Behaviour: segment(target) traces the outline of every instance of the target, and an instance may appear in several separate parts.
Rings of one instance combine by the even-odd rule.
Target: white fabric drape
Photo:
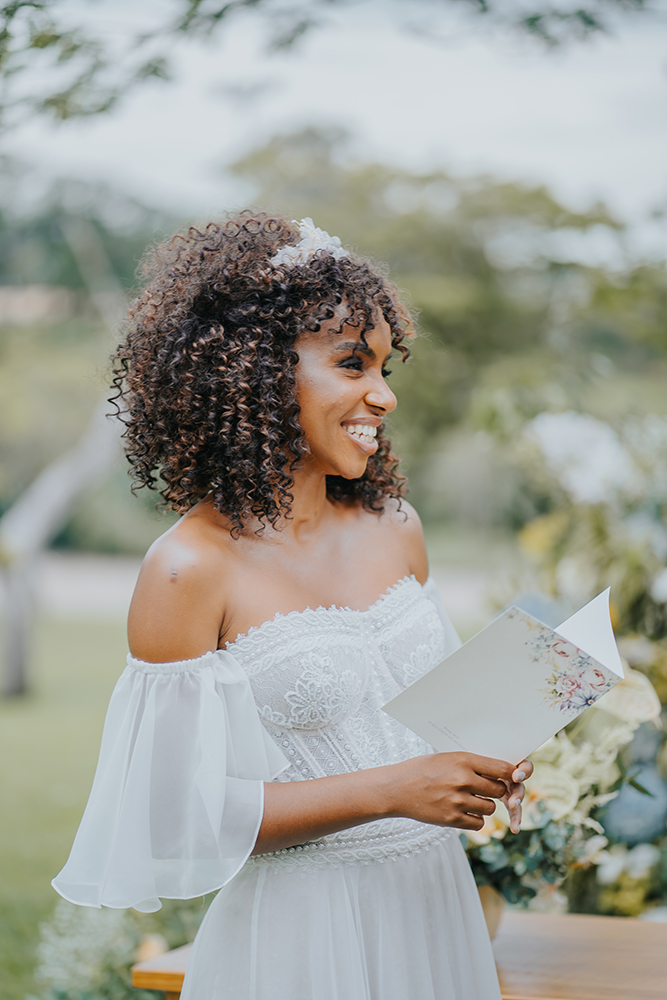
[[[218,889],[232,879],[248,858],[255,844],[263,813],[263,782],[272,780],[288,763],[260,722],[247,675],[231,653],[218,649],[196,659],[162,664],[147,663],[130,657],[113,693],[106,718],[98,765],[91,794],[67,863],[52,884],[63,897],[80,905],[130,907],[149,912],[160,908],[160,898],[191,898]]]

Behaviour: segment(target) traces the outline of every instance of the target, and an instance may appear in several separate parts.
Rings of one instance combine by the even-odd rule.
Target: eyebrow
[[[376,356],[372,348],[361,341],[349,341],[336,344],[335,349],[336,353],[342,353],[346,352],[361,353],[373,360]],[[385,364],[392,358],[393,348],[384,360],[383,364]]]
[[[375,358],[375,353],[371,347],[361,341],[348,341],[350,342],[337,343],[334,350],[338,353],[348,352],[349,351],[364,354],[370,358]]]

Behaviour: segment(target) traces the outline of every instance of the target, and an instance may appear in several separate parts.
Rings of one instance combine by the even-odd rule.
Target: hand
[[[391,814],[405,816],[423,822],[469,830],[481,830],[487,816],[492,815],[496,807],[493,798],[505,801],[517,831],[521,813],[520,803],[524,794],[523,779],[518,779],[521,771],[527,778],[532,771],[532,764],[524,761],[517,767],[504,761],[463,752],[435,754],[413,758],[391,767],[398,779],[393,785],[394,803]]]
[[[501,799],[507,808],[510,818],[510,829],[514,834],[519,833],[522,815],[522,804],[525,794],[524,780],[530,777],[533,772],[533,764],[528,760],[524,760],[517,766],[512,775],[512,780],[506,784],[507,792]]]

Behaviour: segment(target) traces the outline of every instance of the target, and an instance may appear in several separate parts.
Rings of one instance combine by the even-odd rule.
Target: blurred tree
[[[119,296],[116,286],[128,293],[134,287],[136,266],[147,244],[173,230],[179,221],[165,213],[155,212],[103,185],[87,185],[80,182],[56,182],[29,214],[17,214],[19,168],[15,163],[5,173],[3,188],[0,192],[0,512],[13,502],[52,457],[74,445],[106,384],[105,367],[116,336],[109,329]],[[2,315],[2,294],[6,286],[26,286],[27,298],[39,291],[34,286],[63,286],[72,290],[69,315],[52,315],[21,322]],[[76,255],[72,247],[81,241],[73,230],[83,225],[95,244]],[[91,266],[105,277],[102,284],[85,271]],[[96,250],[106,259],[96,262]],[[32,175],[23,169],[28,184]]]
[[[400,391],[401,404],[394,420],[413,471],[442,431],[464,416],[471,392],[487,367],[513,355],[549,351],[555,325],[564,326],[593,294],[599,301],[596,312],[617,314],[617,305],[605,298],[609,277],[576,259],[585,252],[587,235],[603,229],[615,240],[623,228],[601,204],[581,213],[568,210],[541,187],[499,182],[487,177],[460,179],[439,171],[421,175],[383,166],[351,163],[344,158],[344,137],[341,132],[310,129],[276,138],[234,165],[235,174],[253,185],[256,204],[290,213],[297,218],[308,215],[352,246],[389,265],[392,276],[414,304],[424,336],[414,346],[420,365],[394,365],[392,378]]]
[[[26,671],[29,654],[29,640],[34,611],[35,571],[38,556],[68,520],[79,498],[101,478],[109,475],[119,451],[121,426],[117,420],[108,420],[109,405],[102,398],[76,444],[54,460],[51,453],[49,461],[0,518],[0,563],[6,597],[4,638],[5,646],[3,692],[6,696],[24,695],[27,689]],[[113,336],[125,299],[115,266],[108,254],[101,236],[104,232],[118,251],[113,232],[99,217],[100,204],[94,223],[83,205],[76,217],[68,212],[61,200],[49,206],[44,217],[28,221],[26,239],[18,241],[20,248],[32,247],[32,270],[23,268],[21,277],[43,277],[39,269],[45,265],[77,285],[84,286],[109,336]],[[16,445],[15,407],[16,397],[12,392],[5,434],[8,445]],[[5,239],[6,257],[11,261],[16,248],[13,241]],[[42,446],[47,436],[40,422],[38,437]],[[54,423],[50,414],[46,426]],[[28,382],[35,381],[31,370]],[[121,262],[127,263],[127,252]]]
[[[109,111],[121,97],[148,79],[170,79],[170,52],[181,38],[210,38],[241,14],[261,18],[268,32],[267,45],[270,50],[289,50],[303,36],[327,23],[335,11],[363,5],[366,0],[229,0],[176,0],[165,15],[158,6],[142,12],[145,29],[141,32],[104,31],[102,4],[91,15],[65,0],[11,0],[0,5],[0,70],[5,90],[0,102],[0,121],[23,120],[26,113],[46,114],[58,120],[95,115]],[[389,0],[376,0],[377,16],[390,18],[415,35],[435,40],[445,14],[445,31],[454,15],[458,32],[462,21],[483,22],[556,46],[610,31],[621,15],[636,15],[655,8],[656,0],[584,0],[574,8],[569,0],[531,0],[526,4],[504,0],[415,0],[398,4]]]
[[[2,184],[0,188],[0,285],[23,285],[40,284],[64,286],[77,290],[85,290],[86,284],[64,231],[68,219],[83,219],[92,226],[108,258],[115,277],[126,291],[133,288],[137,263],[148,241],[172,230],[178,221],[165,211],[152,209],[104,184],[88,184],[78,180],[58,180],[35,202],[31,191],[24,199],[24,189],[35,185],[34,174],[23,164],[4,158],[1,162]]]

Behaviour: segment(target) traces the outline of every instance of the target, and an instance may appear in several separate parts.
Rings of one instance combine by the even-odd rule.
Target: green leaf
[[[628,785],[629,785],[642,794],[650,797],[655,798],[655,794],[647,789],[633,776],[627,780]]]

